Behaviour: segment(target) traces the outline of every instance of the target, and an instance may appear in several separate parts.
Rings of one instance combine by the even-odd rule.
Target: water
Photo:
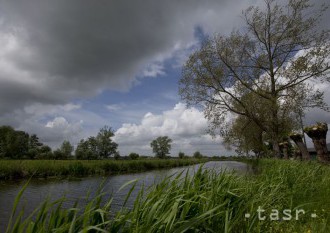
[[[90,192],[91,197],[102,184],[104,185],[104,191],[107,193],[109,198],[112,192],[113,199],[112,210],[116,211],[120,209],[124,201],[130,186],[127,187],[120,191],[118,191],[122,185],[137,178],[138,180],[135,190],[132,192],[130,201],[127,204],[128,209],[133,203],[133,201],[141,187],[143,182],[147,187],[157,182],[163,178],[189,169],[189,172],[192,173],[198,169],[201,165],[193,165],[193,166],[159,170],[154,170],[142,173],[128,174],[105,177],[88,177],[80,179],[68,180],[69,179],[61,180],[56,179],[52,180],[46,179],[48,180],[35,179],[31,180],[21,199],[21,206],[24,206],[26,213],[31,213],[47,197],[48,197],[52,200],[60,199],[64,194],[68,200],[63,207],[70,207],[78,199],[83,200],[87,195]],[[10,216],[15,198],[22,187],[25,184],[26,180],[20,180],[18,181],[0,181],[0,232],[4,232]],[[218,161],[216,162],[208,162],[202,167],[205,169],[213,168],[220,171],[224,169],[228,170],[233,170],[239,173],[250,173],[252,169],[250,165],[244,163],[232,161]]]

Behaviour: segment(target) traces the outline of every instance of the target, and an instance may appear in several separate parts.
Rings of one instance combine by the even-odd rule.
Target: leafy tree
[[[38,137],[34,134],[30,136],[29,134],[23,131],[18,131],[14,130],[11,126],[0,126],[0,158],[5,157],[15,159],[19,159],[26,158],[33,159],[37,158],[39,159],[52,158],[53,155],[50,147],[47,146],[40,142]]]
[[[322,16],[323,10],[316,14],[306,13],[311,10],[311,5],[308,0],[291,0],[284,6],[278,4],[272,0],[265,0],[266,6],[264,11],[256,7],[250,7],[243,14],[247,27],[242,31],[236,31],[227,37],[218,35],[205,41],[199,50],[193,53],[183,67],[183,73],[180,83],[180,95],[188,104],[205,106],[204,112],[210,123],[210,129],[214,134],[217,129],[223,130],[225,119],[230,113],[236,116],[243,116],[254,122],[257,126],[269,136],[275,156],[280,156],[279,143],[282,137],[281,126],[281,115],[287,112],[291,114],[295,109],[287,107],[301,104],[297,109],[302,107],[299,97],[294,96],[294,93],[299,93],[299,87],[306,91],[306,80],[312,79],[325,80],[329,72],[330,67],[327,58],[330,52],[329,37],[329,31],[317,31],[319,18]],[[244,101],[244,96],[248,93],[252,93],[264,101],[268,109],[267,113],[266,124],[253,108],[256,103]],[[322,95],[308,95],[314,98],[315,103],[322,99]],[[320,107],[319,103],[312,107]]]
[[[179,158],[182,159],[185,157],[185,153],[183,152],[179,152],[178,155]]]
[[[194,151],[193,157],[199,159],[200,159],[204,156],[198,151],[196,151],[195,153]]]
[[[255,153],[257,157],[267,152],[267,148],[265,146],[265,142],[267,142],[271,139],[271,135],[257,124],[251,119],[243,115],[239,115],[233,119],[222,133],[224,137],[224,144],[229,147],[233,145],[236,147],[239,154],[248,154],[251,150]],[[269,102],[252,92],[250,92],[242,96],[241,101],[245,103],[250,110],[255,112],[254,113],[258,118],[265,128],[269,128],[272,126],[269,120],[271,117],[271,109],[269,105]],[[282,103],[279,111],[278,120],[278,131],[279,137],[284,138],[293,130],[299,127],[297,123],[295,112],[291,112],[293,107],[288,103]],[[234,106],[238,109],[242,108],[239,106]]]
[[[150,145],[152,147],[153,151],[157,157],[162,158],[166,158],[166,155],[170,153],[172,139],[171,139],[167,136],[162,136],[164,137],[159,137],[152,141]]]
[[[40,142],[38,136],[35,134],[34,134],[30,136],[29,143],[29,148],[33,148],[34,150],[34,148],[38,148],[42,146],[44,144]]]
[[[86,141],[82,139],[78,144],[75,153],[75,155],[77,159],[84,159],[89,160],[98,159],[97,141],[95,137],[89,137]]]
[[[37,159],[51,159],[55,158],[53,156],[52,150],[49,146],[45,145],[44,145],[40,147],[39,152],[37,156]]]
[[[114,136],[114,133],[112,129],[108,126],[103,126],[105,127],[101,128],[96,138],[98,147],[99,155],[101,158],[107,158],[112,155],[115,155],[118,145],[117,143],[113,142],[111,138]]]
[[[68,158],[66,157],[65,156],[61,149],[55,149],[57,150],[53,151],[53,159],[58,160],[62,160]]]
[[[64,157],[64,158],[68,158],[72,156],[73,149],[74,149],[70,142],[65,140],[62,144],[60,150],[62,153]]]
[[[264,144],[264,131],[252,121],[250,119],[240,116],[239,115],[229,127],[228,131],[224,134],[224,143],[227,147],[227,149],[231,149],[232,146],[236,147],[237,154],[247,154],[252,150],[256,155],[258,157],[266,151]]]
[[[20,159],[27,155],[28,153],[29,140],[29,136],[26,132],[22,131],[13,131],[6,135],[6,157],[8,157],[14,159]]]
[[[130,153],[129,155],[130,159],[135,160],[139,158],[139,154],[137,153]]]
[[[10,126],[1,126],[0,129],[0,157],[9,157],[8,144],[8,138],[11,136],[8,136],[14,133],[14,129]]]
[[[75,151],[75,155],[76,159],[82,160],[84,159],[88,159],[87,152],[89,148],[88,147],[88,143],[85,142],[84,139],[81,139],[77,146],[77,147]]]
[[[44,144],[40,142],[39,139],[36,134],[34,134],[30,136],[29,141],[29,146],[28,153],[27,153],[29,158],[32,159],[36,158],[40,152],[40,149],[43,145]]]

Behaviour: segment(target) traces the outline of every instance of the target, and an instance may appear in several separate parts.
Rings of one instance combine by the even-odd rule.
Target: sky
[[[189,55],[198,48],[203,38],[218,33],[227,35],[234,29],[241,29],[243,24],[241,12],[251,5],[263,5],[264,0],[166,0],[138,0],[134,1],[122,0],[100,0],[94,1],[82,0],[0,0],[0,125],[10,125],[19,130],[24,130],[31,134],[37,134],[42,142],[56,148],[66,139],[75,145],[83,138],[96,135],[99,129],[105,125],[111,126],[115,133],[114,139],[119,145],[119,151],[123,155],[135,152],[145,155],[151,155],[150,141],[157,137],[166,135],[173,139],[172,152],[174,156],[180,151],[190,154],[198,150],[205,155],[230,155],[235,153],[224,148],[221,138],[213,138],[207,134],[208,124],[201,109],[186,106],[178,94],[178,82],[180,78],[182,66]],[[307,113],[304,122],[310,124],[320,120],[330,123],[330,113],[315,110]],[[319,87],[325,91],[325,100],[330,105],[330,95],[327,83],[320,83]],[[326,25],[330,18],[328,10],[321,25]]]

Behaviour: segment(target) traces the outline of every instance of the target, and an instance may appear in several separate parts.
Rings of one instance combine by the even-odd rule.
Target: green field
[[[124,206],[121,211],[116,213],[111,213],[111,199],[101,206],[102,193],[88,203],[83,211],[74,206],[70,209],[54,208],[63,201],[52,203],[45,201],[32,218],[13,220],[10,224],[14,227],[7,232],[52,232],[91,232],[231,232],[235,233],[244,232],[308,232],[326,233],[330,231],[330,167],[313,162],[305,163],[296,161],[274,160],[260,160],[258,164],[259,170],[257,175],[240,176],[223,172],[219,174],[214,171],[199,171],[190,177],[184,175],[168,178],[146,190],[142,190],[136,199],[133,209],[128,210]],[[263,208],[261,215],[264,220],[259,219],[257,208]],[[134,188],[134,183],[126,185],[127,189]],[[275,210],[279,211],[277,215],[273,215]],[[247,219],[245,214],[251,214]],[[298,219],[295,217],[298,210]],[[316,214],[315,218],[311,215]]]
[[[205,161],[206,160],[190,159],[152,159],[126,160],[72,160],[0,160],[0,180],[14,179],[35,177],[40,178],[54,177],[73,176],[104,175],[120,174],[127,173],[140,172],[155,169],[159,169],[183,166],[191,165]]]

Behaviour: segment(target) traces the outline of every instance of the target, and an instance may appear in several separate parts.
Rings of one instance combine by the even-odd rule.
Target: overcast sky
[[[74,145],[82,138],[95,135],[101,126],[110,125],[116,132],[115,141],[119,143],[119,149],[122,155],[134,152],[151,155],[150,141],[158,136],[167,135],[173,139],[172,155],[176,155],[179,150],[191,155],[196,149],[207,155],[234,154],[225,150],[221,143],[221,138],[213,139],[206,133],[207,123],[200,110],[193,108],[187,109],[178,96],[178,81],[180,77],[182,65],[189,54],[197,48],[204,37],[216,33],[227,34],[234,29],[240,29],[242,24],[241,11],[252,5],[262,5],[264,0],[134,0],[69,0],[0,0],[0,125],[10,125],[17,129],[37,134],[43,142],[55,148],[64,140],[70,140]],[[330,122],[330,114],[319,111],[308,112],[305,123],[312,123],[316,120]],[[326,93],[326,101],[330,105],[330,97],[327,84],[321,84]],[[329,12],[324,19],[325,24],[330,21]]]

